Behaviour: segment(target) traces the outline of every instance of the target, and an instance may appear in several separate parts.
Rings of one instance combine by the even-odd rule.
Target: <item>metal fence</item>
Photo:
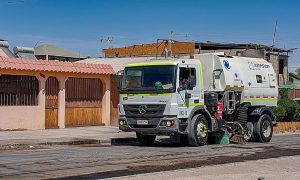
[[[103,94],[102,91],[102,85],[100,79],[88,78],[74,78],[70,77],[66,82],[66,101],[100,101]]]
[[[0,78],[0,106],[35,106],[39,103],[37,101],[38,91],[38,80],[33,76],[8,75],[1,75]]]

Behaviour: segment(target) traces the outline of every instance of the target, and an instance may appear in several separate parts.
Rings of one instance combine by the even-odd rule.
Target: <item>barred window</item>
[[[0,106],[34,106],[38,105],[37,99],[38,93],[38,80],[33,76],[10,75],[9,75],[0,75]]]

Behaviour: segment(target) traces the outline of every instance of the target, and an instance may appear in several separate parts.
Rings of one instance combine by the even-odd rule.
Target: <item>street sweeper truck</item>
[[[219,54],[202,54],[187,58],[156,60],[146,63],[130,64],[125,67],[120,92],[120,102],[118,106],[120,116],[119,121],[119,128],[123,131],[132,131],[136,132],[137,138],[140,143],[146,145],[151,145],[155,140],[156,136],[160,135],[164,135],[183,138],[187,138],[188,142],[194,146],[206,145],[209,136],[218,133],[226,133],[231,137],[235,136],[242,137],[245,141],[268,142],[272,139],[273,127],[276,126],[276,119],[271,108],[277,105],[278,89],[276,75],[272,66],[269,62],[263,59],[246,57],[218,55]]]

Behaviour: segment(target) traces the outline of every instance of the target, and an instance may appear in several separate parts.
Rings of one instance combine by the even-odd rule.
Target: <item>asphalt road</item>
[[[160,172],[149,173],[139,174],[119,177],[109,178],[116,180],[152,180],[157,179],[188,180],[256,180],[260,179],[271,180],[300,180],[300,156],[286,156],[284,157],[274,158],[232,163],[194,168],[182,169]]]
[[[6,151],[0,152],[0,178],[9,179],[46,179],[51,178],[74,179],[92,179],[111,178],[139,174],[180,169],[194,168],[206,166],[243,162],[254,160],[293,156],[300,155],[300,134],[288,134],[284,135],[275,135],[270,143],[263,144],[261,143],[256,143],[221,145],[209,145],[201,147],[182,147],[172,144],[167,139],[159,139],[159,141],[154,147],[146,147],[140,146],[136,143],[124,145],[117,145],[109,147],[85,146],[60,146],[44,149],[40,149],[24,151]]]

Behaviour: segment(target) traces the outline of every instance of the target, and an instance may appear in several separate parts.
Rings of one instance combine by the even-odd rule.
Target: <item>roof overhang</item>
[[[115,74],[115,73],[111,65],[105,64],[88,64],[80,63],[66,62],[50,60],[49,61],[45,60],[33,60],[17,58],[6,58],[0,57],[0,70],[5,70],[26,71],[48,72],[68,73],[77,74],[104,75],[108,75]]]

